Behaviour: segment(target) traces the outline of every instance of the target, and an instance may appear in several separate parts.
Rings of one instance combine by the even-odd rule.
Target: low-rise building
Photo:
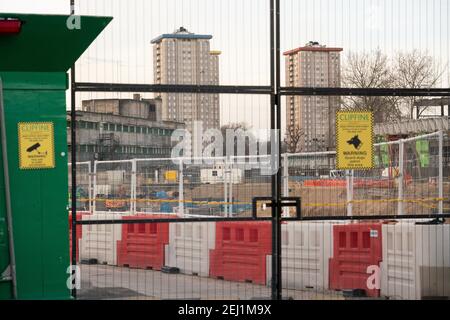
[[[162,121],[161,116],[161,99],[143,99],[138,95],[134,95],[132,99],[102,99],[86,100],[82,102],[82,109],[78,111],[76,119],[77,123],[76,139],[77,149],[77,162],[100,160],[118,160],[138,158],[170,158],[172,145],[171,136],[174,130],[185,128],[183,123],[172,121]],[[70,112],[68,112],[68,137],[69,151],[71,146],[70,127]]]

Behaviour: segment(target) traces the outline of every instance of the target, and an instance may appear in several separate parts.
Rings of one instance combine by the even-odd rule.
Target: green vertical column
[[[66,210],[67,200],[68,172],[65,94],[67,79],[65,73],[0,73],[4,84],[4,99],[10,181],[16,261],[18,299],[66,299],[71,296],[66,284],[67,275],[66,270],[70,264],[69,251],[68,219]],[[28,123],[31,122],[48,122],[54,125],[54,169],[21,169],[19,162],[19,138],[18,129],[19,123]]]

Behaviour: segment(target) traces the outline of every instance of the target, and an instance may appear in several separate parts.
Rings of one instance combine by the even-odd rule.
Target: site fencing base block
[[[249,299],[251,300],[273,300],[269,297],[253,297],[251,298]],[[293,297],[283,297],[282,300],[294,300]]]
[[[180,269],[175,267],[163,266],[161,270],[161,272],[171,274],[178,274],[180,273]]]
[[[80,262],[80,264],[89,265],[94,265],[99,264],[97,259],[82,259]]]
[[[363,289],[353,289],[349,290],[342,290],[343,296],[347,298],[351,297],[351,298],[355,297],[359,298],[363,298],[367,297],[366,291]]]

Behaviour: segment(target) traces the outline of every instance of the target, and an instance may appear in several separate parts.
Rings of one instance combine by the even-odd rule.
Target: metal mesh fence
[[[291,154],[282,154],[283,193],[290,196],[300,196],[302,200],[302,216],[307,217],[382,215],[409,215],[443,213],[444,204],[440,210],[438,205],[446,200],[443,196],[448,188],[448,176],[445,163],[448,138],[443,136],[441,145],[439,139],[441,132],[408,139],[375,144],[375,169],[358,171],[336,169],[334,152]],[[270,191],[270,176],[264,173],[264,161],[271,157],[253,157],[181,159],[140,159],[113,161],[95,161],[92,173],[90,163],[77,163],[77,173],[80,207],[89,212],[89,199],[94,200],[93,211],[116,211],[133,213],[178,213],[182,215],[205,216],[250,216],[252,199],[267,195]],[[88,195],[93,190],[93,199]]]
[[[180,208],[183,200],[180,196],[180,179],[182,179],[180,172],[180,166],[168,159],[139,159],[136,163],[136,202],[135,213],[172,213],[174,208]]]
[[[334,152],[294,154],[284,154],[282,170],[285,174],[283,188],[286,195],[302,197],[302,216],[313,217],[381,215],[413,215],[443,213],[443,209],[439,209],[439,204],[445,201],[443,197],[449,179],[444,174],[444,163],[439,163],[439,157],[444,158],[444,138],[440,146],[439,140],[440,132],[410,139],[375,144],[375,169],[361,171],[336,170]],[[250,216],[252,199],[267,195],[270,189],[270,176],[264,174],[261,163],[266,157],[255,158],[163,159],[140,159],[117,161],[95,161],[94,172],[89,172],[88,163],[78,164],[81,169],[77,173],[80,183],[80,200],[86,202],[88,208],[89,190],[94,190],[95,200],[94,211],[116,211],[133,213],[177,213],[181,215],[218,216]]]
[[[413,139],[404,144],[403,184],[403,191],[404,195],[402,197],[405,201],[399,206],[399,210],[406,214],[417,213],[444,213],[443,201],[446,193],[443,192],[445,178],[443,168],[443,143],[440,147],[439,135]]]
[[[280,1],[280,28],[274,32],[281,44],[271,43],[271,28],[276,27],[268,1],[109,1],[76,1],[75,7],[76,13],[114,15],[113,23],[76,64],[73,108],[77,108],[77,160],[93,163],[88,172],[77,165],[77,186],[91,191],[80,200],[80,207],[90,212],[80,216],[77,260],[81,266],[82,287],[79,291],[79,298],[182,299],[244,299],[273,297],[273,250],[276,242],[270,205],[258,203],[256,213],[260,221],[253,221],[252,202],[255,197],[301,197],[301,221],[283,222],[281,228],[281,272],[283,297],[298,299],[348,299],[360,294],[371,298],[416,299],[433,296],[449,296],[448,224],[431,225],[443,222],[430,214],[449,213],[449,159],[448,137],[441,144],[439,133],[410,139],[381,142],[375,146],[375,169],[362,171],[337,170],[333,113],[339,109],[372,109],[378,123],[400,120],[399,115],[431,116],[437,112],[445,115],[444,106],[426,107],[420,105],[424,96],[447,94],[433,87],[448,87],[448,70],[444,67],[448,59],[447,20],[449,6],[443,1],[415,1],[405,9],[389,0],[357,1],[350,0]],[[206,114],[215,119],[214,127],[268,128],[277,126],[286,137],[280,170],[282,178],[281,189],[275,188],[278,177],[260,168],[265,156],[200,158],[169,158],[173,146],[172,133],[178,129],[192,129],[194,119]],[[404,61],[422,57],[438,78],[418,84],[405,83]],[[209,54],[207,58],[183,41],[177,49],[157,43],[160,39],[179,34],[213,38],[197,47]],[[382,82],[358,77],[358,67],[374,66],[382,70]],[[292,148],[291,126],[300,124],[306,132],[298,132],[301,142]],[[295,208],[284,207],[284,218],[295,216]],[[152,85],[170,85],[161,94]],[[177,85],[207,86],[180,89]],[[404,220],[410,214],[424,219]],[[168,63],[177,54],[180,59]],[[280,105],[275,94],[282,96]],[[275,49],[285,54],[277,56]]]
[[[93,175],[92,166],[90,162],[82,162],[76,163],[77,181],[77,210],[83,211],[92,212],[92,191],[93,183],[92,179]],[[69,209],[71,205],[72,186],[69,182],[69,188],[68,192],[69,196]],[[68,181],[71,181],[71,176],[72,164],[69,163],[68,169]]]
[[[132,173],[134,161],[122,160],[115,161],[94,162],[94,184],[93,188],[94,192],[94,211],[128,212],[133,211],[135,195],[135,188],[132,187],[135,174]]]
[[[266,157],[237,157],[233,159],[220,158],[202,159],[136,159],[116,162],[108,161],[95,161],[93,173],[89,173],[87,164],[77,164],[79,181],[92,181],[92,185],[82,184],[85,190],[94,190],[92,213],[81,217],[87,224],[80,227],[83,233],[78,240],[83,285],[80,294],[80,298],[181,299],[245,299],[269,297],[272,278],[270,222],[146,222],[138,223],[140,219],[243,217],[251,217],[252,198],[266,195],[270,190],[270,176],[264,175],[261,166]],[[419,299],[432,294],[446,294],[447,262],[445,247],[449,230],[446,225],[430,225],[426,219],[384,223],[377,216],[425,215],[447,212],[448,175],[444,175],[444,164],[440,165],[439,158],[445,158],[444,145],[448,144],[448,137],[439,132],[410,139],[380,143],[375,146],[376,169],[356,172],[335,170],[335,152],[292,154],[283,154],[284,194],[302,197],[302,219],[328,219],[324,221],[287,222],[282,225],[282,263],[283,297],[297,299],[348,299],[351,290],[361,289],[372,297],[389,297],[393,299]],[[368,261],[357,255],[347,261],[340,256],[347,246],[356,252],[366,247],[376,251],[378,245],[383,247],[377,259]],[[348,271],[350,279],[342,280],[337,275],[345,269],[341,263],[353,263],[361,268],[359,272]],[[345,220],[330,220],[333,216],[340,217],[373,216],[370,221],[353,224]],[[258,205],[257,216],[270,216],[270,209]],[[285,216],[293,216],[293,208],[284,208]],[[367,287],[365,282],[373,272],[372,284]]]
[[[335,169],[335,152],[317,153],[293,154],[289,154],[285,156],[285,162],[287,162],[288,173],[287,177],[288,183],[285,187],[291,196],[300,196],[302,200],[302,215],[306,217],[311,216],[342,216],[346,214],[347,188],[346,173]]]
[[[439,133],[413,138],[403,141],[402,140],[379,144],[375,146],[375,155],[376,169],[360,173],[356,177],[353,172],[351,190],[353,190],[351,208],[351,213],[356,215],[369,214],[381,214],[386,213],[398,215],[409,215],[438,213],[438,204],[442,202],[442,193],[439,197],[439,185],[443,186],[444,177],[439,175],[439,150],[443,151],[443,143],[439,148]],[[436,148],[432,151],[428,148],[433,144]],[[440,213],[444,213],[441,208]]]

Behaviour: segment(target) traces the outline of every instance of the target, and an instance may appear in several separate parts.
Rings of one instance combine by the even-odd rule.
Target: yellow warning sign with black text
[[[374,166],[374,152],[373,113],[369,111],[337,111],[336,124],[337,168],[341,170],[360,169],[372,169]]]
[[[176,182],[177,180],[177,171],[171,170],[170,171],[166,171],[165,174],[165,180],[168,182]]]
[[[19,167],[24,170],[29,169],[47,169],[55,167],[54,136],[54,127],[52,122],[23,122],[18,124],[19,156]]]

